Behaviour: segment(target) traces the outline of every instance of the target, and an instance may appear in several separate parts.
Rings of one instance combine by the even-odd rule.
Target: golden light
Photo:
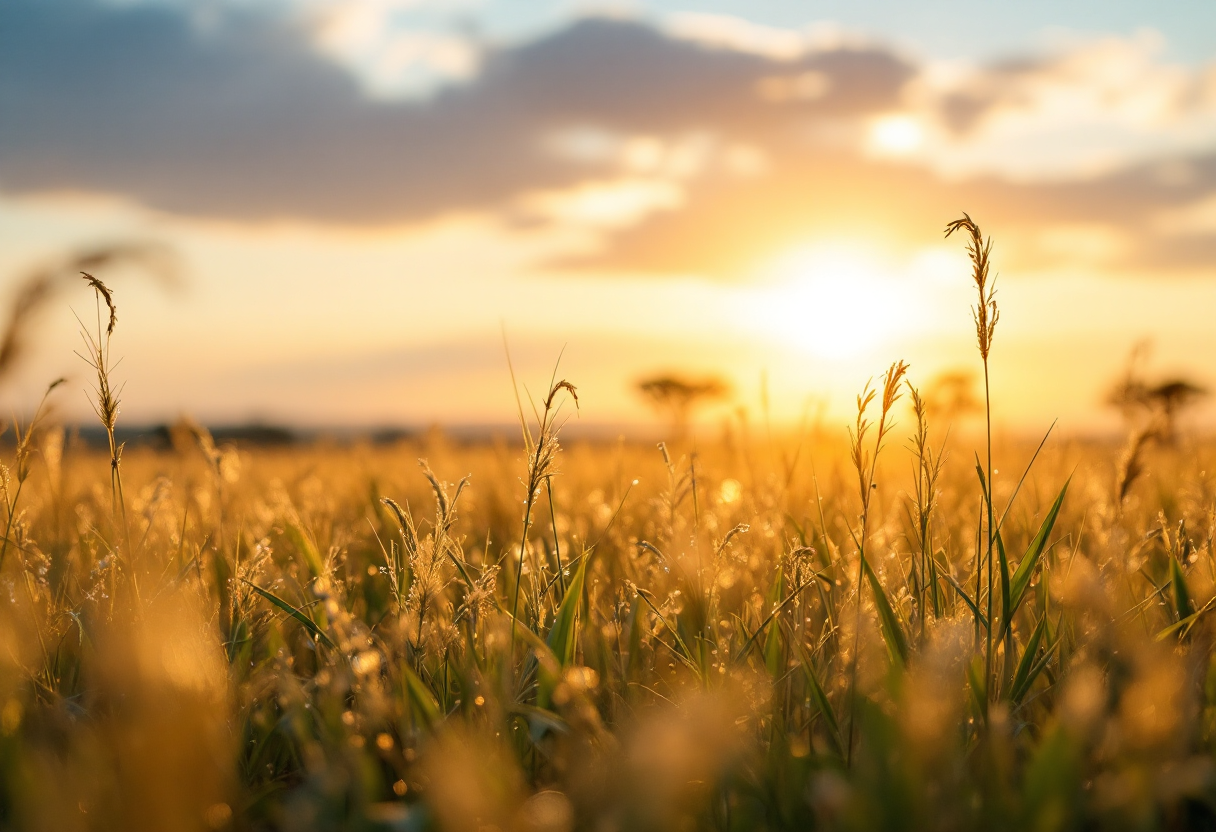
[[[871,125],[868,140],[869,150],[880,155],[906,155],[914,152],[921,147],[925,140],[924,131],[919,122],[911,117],[903,115],[888,115],[876,119]]]
[[[862,251],[854,248],[818,246],[799,250],[777,260],[771,272],[773,281],[758,291],[752,317],[758,329],[818,357],[836,359],[852,357],[880,349],[904,332],[912,310],[919,305],[906,283],[884,273],[883,269]]]
[[[684,197],[682,190],[674,183],[661,179],[630,178],[620,180],[585,183],[574,188],[533,193],[522,200],[525,207],[543,216],[576,225],[600,228],[617,228],[626,227],[657,211],[669,210],[682,204]]]

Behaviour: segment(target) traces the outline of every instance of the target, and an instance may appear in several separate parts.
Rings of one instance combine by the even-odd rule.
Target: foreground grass
[[[450,446],[440,437],[398,447],[261,451],[216,449],[204,432],[180,430],[175,452],[127,452],[125,518],[112,499],[110,458],[67,447],[56,428],[35,436],[0,576],[0,805],[4,825],[32,829],[555,829],[1196,828],[1216,821],[1212,734],[1216,686],[1207,613],[1216,598],[1210,446],[1160,451],[1120,503],[1116,448],[1047,445],[1000,527],[990,659],[985,582],[982,485],[963,439],[930,484],[915,439],[890,434],[864,508],[849,447],[819,436],[758,443],[741,432],[698,453],[631,445],[514,445]],[[997,442],[993,501],[999,520],[1036,446]],[[1068,492],[1044,537],[1037,537],[1070,475]],[[15,464],[9,471],[9,505],[19,480]],[[916,424],[900,402],[890,414]]]
[[[108,454],[66,447],[63,429],[42,425],[17,432],[0,480],[5,518],[0,550],[0,826],[41,830],[350,829],[354,830],[1153,829],[1216,828],[1216,678],[1209,611],[1216,607],[1214,446],[1177,444],[1169,407],[1148,414],[1125,448],[993,441],[987,366],[999,316],[989,269],[991,243],[966,215],[946,228],[967,237],[977,295],[974,317],[986,388],[984,432],[948,445],[900,361],[860,397],[851,429],[755,441],[743,423],[719,442],[694,446],[581,445],[562,452],[557,433],[578,392],[556,376],[529,418],[520,402],[521,442],[454,447],[437,436],[396,447],[243,452],[186,423],[173,432],[173,452],[125,452],[114,436],[121,386],[111,384],[110,340],[118,320],[111,291],[86,274],[98,298],[96,326],[81,325]]]

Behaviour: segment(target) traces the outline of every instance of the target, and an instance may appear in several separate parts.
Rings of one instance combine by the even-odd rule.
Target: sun
[[[906,156],[920,149],[925,139],[923,128],[919,122],[913,118],[905,115],[888,115],[876,119],[871,125],[867,143],[870,151],[877,155],[888,156]]]
[[[817,357],[832,359],[848,358],[880,350],[904,331],[907,318],[914,301],[903,282],[889,274],[859,247],[815,246],[797,250],[777,259],[770,269],[770,280],[758,290],[752,312],[753,324],[767,335],[777,338]]]

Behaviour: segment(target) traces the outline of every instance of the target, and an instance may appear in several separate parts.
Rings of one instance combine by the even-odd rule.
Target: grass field
[[[521,402],[521,433],[493,442],[455,445],[439,434],[391,446],[217,447],[205,429],[179,424],[170,451],[79,448],[49,419],[8,434],[0,570],[0,826],[36,830],[338,829],[659,830],[706,829],[1190,829],[1216,826],[1216,664],[1212,663],[1216,447],[1145,424],[1122,446],[955,431],[918,405],[915,371],[896,363],[859,399],[856,423],[776,434],[740,423],[661,446],[631,442],[559,444],[560,428],[577,406],[576,388],[555,375],[543,400]],[[106,303],[99,286],[99,322],[84,327],[103,427],[117,422]],[[978,369],[1000,344],[983,235],[964,222],[976,270]]]

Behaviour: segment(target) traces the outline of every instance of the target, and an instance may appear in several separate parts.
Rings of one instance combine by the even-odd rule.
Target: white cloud
[[[537,192],[520,197],[520,205],[528,212],[561,224],[596,229],[612,229],[634,225],[656,211],[676,209],[684,202],[683,190],[675,183],[658,179],[630,178],[620,180],[589,182],[569,188]]]
[[[641,134],[622,134],[591,125],[579,125],[551,133],[541,141],[545,149],[560,158],[589,165],[613,165],[624,174],[658,177],[674,181],[687,180],[712,171],[720,171],[743,177],[754,176],[767,171],[771,162],[764,150],[751,144],[725,141],[718,135],[702,131],[695,131],[673,136]]]
[[[340,4],[328,5],[306,4],[304,14],[315,44],[321,52],[353,72],[370,96],[382,98],[424,98],[444,85],[469,79],[477,74],[482,58],[482,46],[469,33],[453,30],[454,15],[471,10],[473,4],[440,0],[350,0]]]
[[[694,41],[709,46],[760,55],[771,59],[794,60],[800,57],[807,51],[810,44],[806,34],[796,30],[760,25],[739,17],[717,14],[688,12],[676,14],[669,17],[664,28],[673,37]]]
[[[1051,57],[968,68],[953,63],[928,67],[911,93],[914,107],[937,122],[932,140],[925,142],[921,158],[946,176],[994,173],[1022,180],[1095,176],[1152,159],[1208,150],[1216,140],[1216,65],[1198,69],[1162,60],[1164,41],[1154,32],[1143,32],[1131,37],[1110,37],[1074,42]]]

